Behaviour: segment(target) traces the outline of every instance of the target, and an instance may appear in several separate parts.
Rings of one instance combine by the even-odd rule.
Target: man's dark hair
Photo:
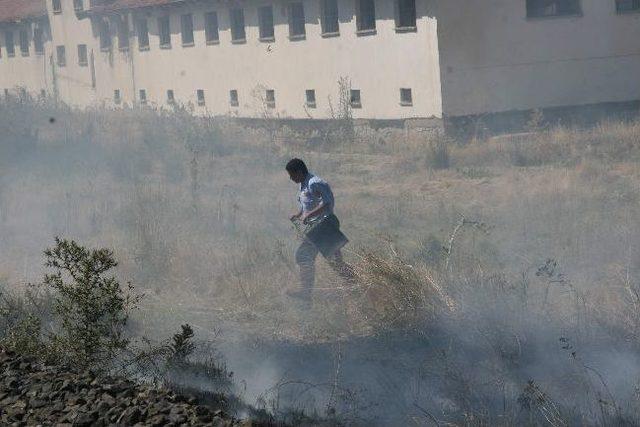
[[[295,158],[288,162],[286,166],[286,170],[291,173],[300,172],[307,174],[308,170],[306,165],[301,159]]]

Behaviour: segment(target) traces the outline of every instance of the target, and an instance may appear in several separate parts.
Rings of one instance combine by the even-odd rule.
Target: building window
[[[146,90],[144,89],[140,89],[139,92],[139,98],[140,104],[144,105],[147,103],[147,99]]]
[[[116,89],[115,91],[114,89],[114,103],[116,104],[120,104],[121,102],[121,97],[120,90]]]
[[[149,50],[149,36],[147,20],[146,18],[140,18],[136,20],[136,28],[137,32],[138,46],[139,50]]]
[[[338,4],[337,0],[321,0],[321,17],[322,35],[333,35],[339,33],[339,17]]]
[[[276,104],[275,95],[275,91],[270,89],[265,91],[265,103],[268,108],[275,108]]]
[[[5,88],[4,90],[4,94],[5,98],[7,98],[8,99],[10,95],[9,91],[10,90]]]
[[[61,0],[52,0],[52,11],[54,14],[58,14],[62,13],[62,11]]]
[[[185,14],[181,16],[181,24],[182,46],[194,46],[193,20],[192,14]]]
[[[415,30],[417,26],[416,22],[417,20],[416,5],[415,0],[396,0],[396,29],[400,31],[408,31]]]
[[[526,0],[527,16],[529,18],[538,18],[560,16],[573,16],[581,14],[580,0]]]
[[[616,8],[618,13],[623,13],[627,12],[640,11],[640,0],[616,0]]]
[[[200,89],[198,89],[197,92],[197,104],[200,106],[204,106],[205,104],[205,95],[204,90]]]
[[[118,19],[117,31],[118,29],[118,48],[121,50],[129,50],[129,31],[128,20],[126,16],[123,16]]]
[[[305,38],[305,20],[304,7],[302,2],[289,3],[288,7],[289,35],[290,39],[301,39]]]
[[[239,106],[238,91],[236,90],[230,90],[230,105],[234,107],[235,107]]]
[[[360,90],[351,89],[350,92],[350,106],[353,108],[360,108],[362,107],[361,100],[361,95]]]
[[[174,91],[170,89],[168,90],[167,91],[167,103],[171,105],[175,103]]]
[[[315,90],[306,90],[305,94],[306,96],[306,106],[309,108],[316,108],[316,101]]]
[[[230,9],[230,18],[231,28],[232,42],[242,42],[246,41],[245,27],[244,18],[244,14],[243,9],[239,8]]]
[[[46,93],[45,89],[41,89],[40,94],[41,99],[45,99],[46,97]]]
[[[357,31],[361,33],[368,33],[375,32],[376,28],[375,0],[356,0],[356,17]]]
[[[83,11],[84,9],[83,4],[83,0],[73,0],[73,3],[74,11],[79,12]]]
[[[6,31],[5,34],[5,44],[8,56],[11,57],[15,56],[15,54],[14,35],[12,31]]]
[[[111,40],[109,24],[108,20],[100,20],[100,29],[99,33],[100,39],[100,47],[102,51],[106,51],[110,50],[111,46]]]
[[[205,36],[207,44],[217,44],[219,41],[219,34],[218,19],[217,12],[209,12],[205,14]]]
[[[401,88],[400,91],[400,105],[405,106],[412,106],[413,104],[412,93],[412,89],[410,88]]]
[[[19,33],[19,40],[20,48],[22,56],[29,56],[29,44],[28,33],[26,29],[22,29]]]
[[[274,41],[274,25],[273,10],[271,5],[258,8],[259,22],[259,36],[261,41]]]
[[[57,65],[60,67],[65,67],[66,65],[66,55],[65,46],[61,45],[56,47]]]
[[[34,33],[33,37],[34,41],[34,45],[35,53],[38,54],[42,54],[44,51],[43,37],[43,33],[41,29],[39,27],[35,27],[37,28],[34,28]]]
[[[159,38],[161,48],[171,48],[171,42],[170,21],[169,16],[166,16],[158,18]]]
[[[78,56],[78,65],[82,67],[87,66],[88,64],[87,46],[84,44],[80,44],[77,46]]]

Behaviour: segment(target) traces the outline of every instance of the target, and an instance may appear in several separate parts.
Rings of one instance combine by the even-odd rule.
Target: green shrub
[[[56,245],[44,252],[46,259],[45,266],[53,269],[54,273],[45,275],[44,284],[54,290],[54,311],[60,320],[59,330],[52,335],[52,345],[59,351],[62,358],[81,366],[106,367],[128,344],[128,339],[124,336],[125,328],[130,311],[136,307],[140,297],[132,293],[133,287],[129,282],[127,293],[116,278],[105,275],[118,264],[109,249],[88,250],[73,241],[56,238]]]

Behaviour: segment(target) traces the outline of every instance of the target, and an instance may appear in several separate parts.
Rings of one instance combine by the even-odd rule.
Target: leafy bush
[[[58,349],[63,357],[81,366],[95,366],[111,360],[127,347],[129,340],[123,335],[130,311],[136,307],[141,296],[133,294],[133,286],[129,283],[127,293],[116,278],[105,274],[117,265],[112,252],[107,249],[89,250],[72,241],[55,238],[56,246],[44,251],[47,267],[54,269],[54,273],[45,275],[44,284],[55,291],[54,310],[60,321],[60,330],[51,337],[54,348]]]

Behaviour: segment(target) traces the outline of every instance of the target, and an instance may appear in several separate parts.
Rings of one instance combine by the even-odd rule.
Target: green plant
[[[52,343],[64,358],[81,366],[103,366],[114,359],[118,353],[126,348],[129,342],[125,335],[125,328],[130,311],[135,308],[141,296],[133,293],[133,286],[128,282],[126,292],[115,277],[105,275],[112,269],[118,265],[111,251],[107,249],[89,250],[70,240],[55,238],[55,247],[45,250],[45,266],[54,269],[53,273],[45,275],[43,284],[55,290],[54,303],[54,311],[61,323],[59,331],[52,336]]]
[[[192,354],[196,347],[196,346],[192,341],[194,334],[193,330],[189,324],[181,325],[181,331],[175,334],[172,339],[174,341],[170,344],[171,354],[169,359],[170,363],[177,364],[184,364],[188,356]]]

